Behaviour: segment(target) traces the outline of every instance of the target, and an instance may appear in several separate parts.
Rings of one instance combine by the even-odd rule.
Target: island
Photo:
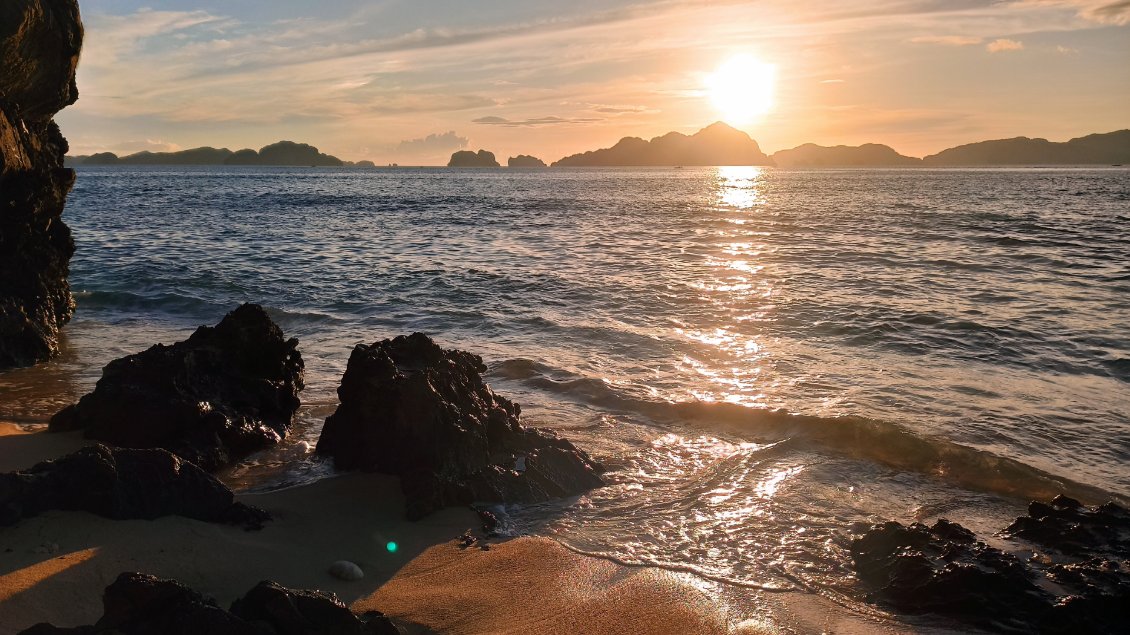
[[[1130,163],[1130,129],[1105,133],[1093,134],[1063,142],[1052,142],[1042,138],[1020,137],[967,144],[947,149],[923,159],[924,164],[934,166],[1042,165],[1121,164]]]
[[[548,166],[540,159],[536,157],[528,155],[517,155],[519,156],[509,158],[507,164],[508,167],[515,168],[544,168]]]
[[[464,150],[453,153],[446,167],[457,167],[461,168],[474,167],[501,167],[492,152],[481,149],[477,152]]]
[[[790,168],[817,167],[878,167],[917,166],[922,164],[922,159],[902,155],[887,145],[871,143],[855,146],[840,145],[829,147],[808,143],[792,149],[778,151],[772,155],[773,161],[780,167]]]
[[[282,141],[262,147],[258,152],[251,149],[243,149],[233,152],[226,148],[203,147],[173,152],[140,152],[120,157],[110,151],[84,156],[67,156],[66,160],[67,166],[82,165],[234,165],[257,166],[303,166],[338,167],[348,164],[337,157],[322,153],[312,145],[287,141]]]
[[[717,122],[689,136],[676,132],[671,132],[648,141],[637,137],[625,137],[612,147],[568,156],[554,163],[553,167],[608,167],[631,166],[721,166],[736,165],[773,166],[773,160],[762,152],[757,143],[746,133],[721,122]]]

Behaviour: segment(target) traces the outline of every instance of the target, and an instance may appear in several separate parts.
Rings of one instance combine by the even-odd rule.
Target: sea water
[[[1,418],[35,425],[91,389],[105,363],[158,342],[173,343],[247,301],[263,304],[288,335],[299,337],[308,381],[295,431],[280,447],[253,457],[222,476],[240,490],[304,483],[333,472],[310,452],[323,421],[337,407],[336,388],[353,345],[417,331],[485,357],[493,389],[523,405],[525,424],[557,429],[609,467],[609,486],[577,499],[500,510],[509,532],[552,536],[572,548],[625,562],[670,567],[728,587],[810,590],[851,604],[861,597],[845,550],[852,533],[878,520],[929,521],[944,515],[988,537],[1021,512],[1027,499],[1065,492],[1091,502],[1130,497],[1130,170],[1116,168],[827,170],[797,171],[760,168],[520,170],[82,167],[64,216],[77,241],[71,279],[78,306],[57,361],[0,375]]]

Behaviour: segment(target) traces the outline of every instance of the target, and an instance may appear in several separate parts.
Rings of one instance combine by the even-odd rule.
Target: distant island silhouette
[[[1061,165],[1084,164],[1119,164],[1130,163],[1130,129],[1101,134],[1093,134],[1063,142],[1051,142],[1045,139],[1021,137],[961,145],[924,158],[923,163],[927,165],[949,166],[1002,165]]]
[[[1130,164],[1130,129],[1088,135],[1063,142],[1024,137],[977,142],[953,147],[921,159],[903,155],[886,145],[869,143],[858,146],[821,146],[809,143],[768,156],[748,134],[718,121],[692,135],[673,132],[648,140],[636,137],[625,137],[611,147],[567,156],[551,165],[555,167],[597,167],[755,165],[788,168],[825,167],[874,167],[1036,165],[1079,165]],[[372,161],[349,162],[321,152],[312,145],[281,140],[258,150],[244,149],[233,152],[226,148],[203,147],[174,152],[140,152],[120,157],[110,152],[66,157],[66,165],[219,165],[375,167]],[[447,167],[501,167],[494,154],[486,150],[473,151],[461,150],[452,154]],[[544,162],[532,155],[520,154],[507,160],[508,167],[547,167]]]
[[[174,152],[140,152],[122,157],[110,152],[65,158],[68,165],[238,165],[261,166],[303,166],[336,167],[348,165],[357,165],[320,152],[315,146],[289,141],[281,141],[264,147],[259,150],[243,149],[233,152],[226,148],[203,147]],[[362,162],[368,166],[372,166],[372,162]]]
[[[446,167],[500,167],[493,153],[485,150],[480,149],[477,153],[470,151],[458,151],[452,154]]]
[[[763,153],[757,143],[746,133],[721,122],[717,122],[690,136],[674,131],[648,141],[637,137],[625,137],[612,147],[568,156],[554,163],[553,167],[681,166],[748,165],[774,165],[772,159]]]
[[[797,167],[870,167],[915,166],[923,164],[921,159],[901,155],[889,146],[871,143],[858,146],[843,146],[826,147],[808,143],[792,149],[779,151],[773,154],[772,158],[778,167],[790,168]]]
[[[517,155],[519,156],[509,158],[507,162],[507,167],[530,168],[544,168],[548,166],[540,159],[536,157],[528,155]]]

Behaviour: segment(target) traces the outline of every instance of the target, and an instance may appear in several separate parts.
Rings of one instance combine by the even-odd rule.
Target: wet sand
[[[471,510],[449,508],[416,523],[402,520],[403,501],[396,478],[370,474],[349,474],[286,490],[238,496],[240,501],[267,509],[276,519],[257,532],[176,517],[147,521],[115,521],[79,512],[50,512],[0,530],[0,635],[10,634],[44,620],[64,627],[92,623],[101,616],[101,590],[123,571],[139,571],[175,579],[227,605],[265,578],[293,588],[317,588],[336,594],[356,611],[380,609],[413,633],[629,633],[896,632],[906,627],[855,615],[819,597],[795,593],[722,597],[717,590],[690,576],[652,568],[630,567],[572,552],[550,539],[526,537],[493,544],[488,549],[459,547],[453,539],[479,523]],[[11,424],[0,424],[0,470],[18,469],[70,452],[84,443],[80,436],[29,431]],[[327,574],[328,565],[343,558],[358,563],[366,573],[361,581],[343,582]]]

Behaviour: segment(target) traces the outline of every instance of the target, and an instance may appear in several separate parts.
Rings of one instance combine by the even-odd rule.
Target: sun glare
[[[772,108],[776,76],[776,66],[761,61],[750,55],[733,56],[717,68],[715,72],[707,77],[706,84],[711,101],[726,122],[733,124],[747,123],[768,112]]]

